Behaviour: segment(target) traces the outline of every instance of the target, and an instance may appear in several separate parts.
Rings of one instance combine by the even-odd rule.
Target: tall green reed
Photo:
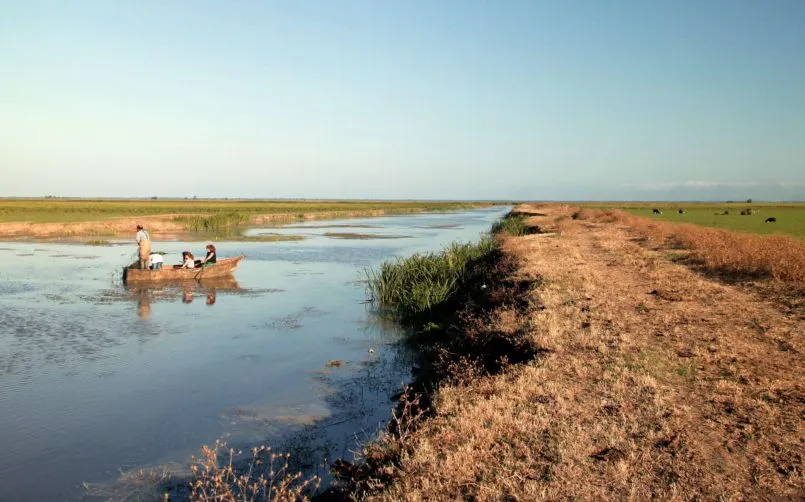
[[[222,234],[235,233],[239,227],[249,223],[250,217],[247,213],[237,212],[228,212],[226,213],[218,213],[208,216],[183,216],[174,218],[174,220],[180,223],[189,231],[195,232],[216,233]]]
[[[367,287],[370,300],[378,306],[389,309],[403,319],[413,319],[432,312],[448,304],[453,297],[468,280],[472,271],[472,267],[495,250],[497,245],[495,239],[488,236],[475,243],[454,243],[438,253],[418,253],[408,257],[382,263],[378,269],[366,269]]]

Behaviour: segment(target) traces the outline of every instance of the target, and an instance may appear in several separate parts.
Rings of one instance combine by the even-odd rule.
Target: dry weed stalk
[[[221,456],[220,452],[226,448],[224,443],[217,441],[213,447],[203,446],[201,450],[201,458],[194,457],[191,468],[193,479],[190,484],[191,500],[206,502],[230,502],[287,501],[308,500],[307,492],[318,489],[321,480],[316,476],[304,480],[301,472],[293,473],[289,472],[289,462],[290,454],[276,453],[270,447],[262,446],[251,449],[251,458],[241,467],[235,466],[235,457],[243,453],[230,448],[226,450],[228,455]]]
[[[423,402],[423,393],[414,391],[411,387],[406,387],[399,401],[399,405],[392,411],[392,416],[387,430],[381,434],[377,440],[364,446],[361,451],[356,453],[354,464],[338,459],[334,465],[334,473],[341,481],[342,487],[347,489],[340,494],[360,494],[366,496],[379,493],[388,486],[399,473],[399,464],[402,459],[407,457],[416,431],[422,424],[430,407]]]

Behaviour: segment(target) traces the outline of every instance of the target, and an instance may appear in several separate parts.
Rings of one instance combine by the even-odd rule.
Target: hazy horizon
[[[496,200],[702,200],[805,200],[805,2],[789,0],[766,4],[742,0],[699,2],[509,2],[499,5],[476,2],[244,2],[238,3],[90,2],[29,1],[6,5],[0,24],[0,171],[3,175],[0,196],[159,197]]]

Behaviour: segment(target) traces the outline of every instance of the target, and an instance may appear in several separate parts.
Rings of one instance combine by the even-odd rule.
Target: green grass
[[[411,320],[429,317],[440,309],[448,306],[453,297],[467,281],[473,265],[494,251],[496,247],[496,241],[489,236],[476,243],[454,243],[439,253],[418,253],[408,257],[384,262],[379,269],[370,269],[366,271],[369,296],[372,302],[381,307],[391,310],[404,320]]]
[[[762,234],[781,233],[805,239],[805,203],[751,203],[725,203],[721,204],[707,203],[657,203],[635,203],[589,204],[591,206],[623,209],[631,213],[660,220],[691,223],[706,226],[723,228],[735,231]],[[741,215],[741,210],[752,208],[753,215]],[[768,217],[776,217],[777,223],[764,223]],[[661,209],[662,215],[652,215],[652,208]],[[685,214],[678,214],[678,209],[683,209]],[[726,210],[730,214],[723,214]]]
[[[239,228],[249,223],[250,219],[250,214],[239,212],[228,212],[226,213],[218,213],[208,216],[184,216],[172,218],[173,220],[183,225],[188,231],[202,233],[214,233],[220,235],[227,235],[239,233]]]
[[[526,217],[524,215],[520,214],[509,213],[504,217],[494,223],[491,229],[492,234],[507,233],[513,236],[521,236],[527,234],[528,228],[525,222]]]
[[[275,214],[286,214],[301,218],[308,214],[333,212],[382,210],[392,213],[465,209],[491,205],[489,203],[424,201],[333,201],[241,200],[147,200],[33,199],[0,199],[0,222],[31,222],[35,223],[95,221],[112,218],[179,214],[206,216],[237,213],[251,216]]]

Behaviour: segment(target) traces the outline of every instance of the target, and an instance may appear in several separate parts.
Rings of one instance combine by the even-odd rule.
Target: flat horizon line
[[[368,198],[276,197],[272,198],[252,197],[166,197],[153,196],[147,197],[128,197],[68,196],[0,196],[0,201],[27,200],[35,201],[40,200],[55,201],[59,200],[96,201],[228,201],[271,202],[289,201],[328,202],[458,202],[504,204],[523,203],[653,203],[684,203],[688,204],[711,203],[740,204],[775,203],[805,203],[804,199],[753,199],[751,203],[743,200],[705,199],[492,199],[470,198]]]

